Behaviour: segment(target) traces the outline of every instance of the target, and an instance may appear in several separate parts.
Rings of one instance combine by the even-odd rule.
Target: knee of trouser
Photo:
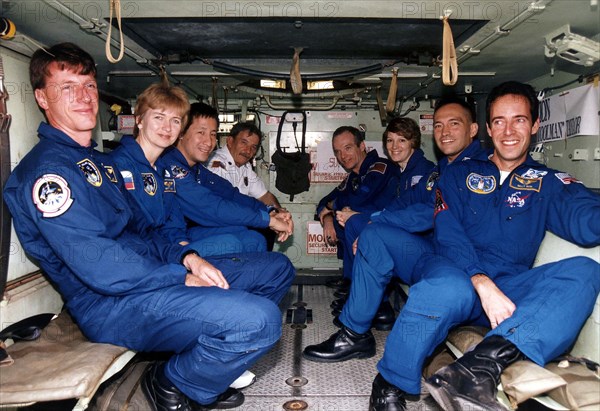
[[[251,301],[244,304],[243,313],[240,313],[239,327],[241,338],[247,341],[255,342],[257,347],[266,346],[273,344],[280,339],[282,318],[281,312],[276,304],[266,298],[256,297]]]
[[[578,272],[576,275],[573,275],[573,280],[576,281],[584,287],[592,287],[597,295],[600,291],[600,264],[594,260],[590,258],[582,256],[577,256],[568,260],[571,265],[577,268]]]
[[[472,284],[469,276],[461,270],[449,267],[445,269],[441,268],[424,276],[421,281],[411,287],[410,292],[411,296],[417,293],[424,295],[424,299],[436,304],[448,307],[471,307],[478,298]]]

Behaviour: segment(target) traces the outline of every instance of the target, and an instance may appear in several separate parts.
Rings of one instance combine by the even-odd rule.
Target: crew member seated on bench
[[[287,291],[295,271],[286,256],[275,253],[263,253],[260,261],[249,263],[243,255],[227,255],[202,258],[190,248],[168,242],[150,229],[136,205],[127,195],[122,179],[111,158],[93,149],[92,132],[96,124],[98,101],[95,64],[91,56],[73,43],[63,43],[34,53],[30,63],[30,79],[37,103],[44,112],[48,123],[42,123],[38,130],[40,141],[13,171],[6,185],[5,198],[14,219],[15,229],[26,251],[35,258],[59,290],[70,313],[88,339],[94,342],[112,343],[140,351],[168,351],[176,353],[165,363],[153,364],[143,382],[145,390],[158,410],[190,410],[199,408],[198,404],[216,406],[239,406],[244,400],[243,394],[227,387],[278,341],[281,331],[281,314],[277,304]]]
[[[494,88],[486,101],[487,129],[494,144],[494,152],[488,159],[461,162],[445,170],[436,189],[434,252],[423,257],[414,269],[422,278],[411,286],[409,297],[387,339],[385,352],[378,365],[379,372],[373,383],[369,410],[406,410],[405,394],[420,394],[423,362],[445,338],[452,327],[467,323],[486,326],[492,329],[474,349],[427,380],[428,390],[444,410],[484,409],[489,410],[505,409],[496,401],[496,390],[502,370],[517,360],[527,358],[541,366],[563,353],[571,346],[592,310],[600,289],[599,263],[585,257],[576,257],[531,268],[546,229],[582,246],[600,245],[600,198],[568,174],[552,170],[536,162],[527,155],[532,137],[539,127],[537,95],[531,86],[510,81]],[[320,345],[306,348],[305,353],[324,361],[334,352],[347,358],[374,355],[374,340],[367,327],[358,327],[376,308],[355,313],[351,318],[346,316],[348,306],[344,308],[340,319],[345,325],[339,333]],[[390,276],[375,266],[363,271],[365,283]],[[358,253],[368,253],[371,244],[359,240]]]

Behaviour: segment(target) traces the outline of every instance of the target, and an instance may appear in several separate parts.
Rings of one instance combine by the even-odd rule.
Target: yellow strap
[[[105,50],[106,56],[109,62],[113,63],[117,63],[123,58],[124,54],[124,42],[122,29],[121,22],[121,7],[120,0],[109,0],[109,27],[106,41]],[[113,12],[116,18],[119,31],[120,41],[120,49],[118,57],[114,58],[112,55],[110,44],[111,42],[112,30],[112,26]]]
[[[455,48],[451,29],[448,20],[448,16],[442,17],[443,23],[443,43],[442,66],[442,76],[443,84],[447,86],[456,84],[458,77],[458,67]]]
[[[303,89],[302,81],[301,77],[299,56],[303,49],[304,48],[294,48],[294,52],[292,64],[290,71],[290,82],[293,93],[297,95],[301,94]]]
[[[391,113],[394,111],[395,107],[397,91],[397,80],[398,68],[392,68],[392,75],[389,92],[386,103],[386,108],[385,108],[387,113]]]

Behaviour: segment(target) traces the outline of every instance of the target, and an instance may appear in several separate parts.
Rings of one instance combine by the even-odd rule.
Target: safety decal
[[[447,205],[443,199],[440,189],[436,189],[435,204],[434,213],[434,217],[440,212],[448,209]]]
[[[375,162],[375,163],[371,165],[368,171],[369,172],[374,171],[379,173],[384,174],[387,168],[387,164],[382,162]]]
[[[520,208],[524,206],[527,199],[531,194],[525,195],[527,196],[522,196],[522,192],[521,194],[520,190],[509,195],[505,202],[508,207],[513,208]]]
[[[117,184],[118,180],[113,167],[104,165],[105,173],[109,180],[110,181]]]
[[[484,176],[474,173],[472,173],[467,176],[466,183],[469,190],[478,194],[488,194],[494,191],[496,187],[496,181],[494,176]]]
[[[439,172],[437,171],[433,171],[429,176],[426,182],[426,189],[429,191],[431,191],[435,185],[439,178]]]
[[[131,171],[126,170],[122,170],[121,173],[124,183],[125,188],[128,190],[135,190],[135,185],[133,175]]]
[[[88,159],[85,159],[77,163],[80,169],[83,173],[87,181],[94,186],[98,187],[102,185],[102,176],[98,168],[95,163]]]
[[[564,184],[578,183],[582,184],[582,182],[578,180],[574,177],[567,173],[556,173],[555,176]]]
[[[548,174],[548,171],[542,170],[538,170],[531,168],[524,173],[520,175],[525,178],[536,179],[540,179],[544,177],[544,176]]]
[[[175,180],[171,179],[164,179],[164,192],[167,193],[175,193],[176,191],[175,184]]]
[[[157,181],[155,177],[152,173],[141,173],[143,183],[144,187],[144,191],[151,196],[155,196],[157,189]]]
[[[34,203],[37,209],[41,212],[43,217],[56,217],[61,215],[67,211],[73,202],[71,195],[71,191],[65,179],[55,174],[46,174],[36,180],[33,186],[32,197]]]
[[[176,165],[172,165],[171,167],[171,171],[174,179],[181,179],[186,177],[189,173],[188,171],[181,167]]]

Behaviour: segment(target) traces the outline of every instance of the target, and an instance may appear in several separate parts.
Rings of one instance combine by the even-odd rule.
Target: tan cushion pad
[[[77,398],[91,396],[98,387],[105,372],[120,355],[128,351],[126,348],[108,344],[91,343],[86,339],[67,313],[63,312],[44,329],[40,338],[29,342],[18,342],[9,347],[7,351],[15,362],[12,366],[0,368],[0,404],[14,404]]]

